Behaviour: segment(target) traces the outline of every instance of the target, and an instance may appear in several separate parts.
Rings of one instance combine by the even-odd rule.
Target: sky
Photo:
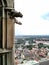
[[[19,21],[22,22],[22,25],[15,24],[15,35],[49,35],[49,0],[15,0],[14,3],[15,3],[14,6],[15,6],[15,10],[19,12],[19,11],[23,14],[23,18],[15,18]]]

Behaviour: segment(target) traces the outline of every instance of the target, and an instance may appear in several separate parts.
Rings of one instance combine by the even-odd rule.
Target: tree
[[[38,45],[38,49],[39,48],[43,47],[43,43],[39,43]]]

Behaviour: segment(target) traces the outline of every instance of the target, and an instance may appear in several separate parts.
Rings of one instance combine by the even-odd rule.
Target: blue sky
[[[15,10],[18,11],[22,12],[23,16],[23,18],[18,18],[16,19],[22,22],[22,25],[19,25],[15,24],[15,35],[49,35],[49,0],[15,0]]]

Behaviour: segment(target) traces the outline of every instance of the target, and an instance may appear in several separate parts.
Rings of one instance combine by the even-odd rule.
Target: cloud
[[[19,18],[18,20],[22,22],[22,26],[20,26],[16,24],[15,27],[15,35],[22,35],[20,34],[24,35],[22,34],[27,35],[40,35],[45,34],[43,35],[49,34],[49,29],[48,31],[49,25],[49,21],[48,23],[49,19],[49,6],[48,8],[49,4],[49,0],[20,0],[22,1],[18,0],[15,0],[15,8],[18,12],[19,11],[23,13],[23,18],[20,20]]]
[[[44,14],[46,15],[41,16],[42,19],[47,20],[49,21],[49,13]]]

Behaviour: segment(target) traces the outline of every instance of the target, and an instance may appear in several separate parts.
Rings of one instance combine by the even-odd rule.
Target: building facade
[[[21,23],[14,19],[16,18],[14,17],[22,17],[22,14],[20,12],[16,12],[14,9],[14,0],[0,0],[0,65],[14,65],[14,59],[13,55],[14,51],[13,52],[14,39],[14,24],[16,21],[17,24],[21,24]]]

